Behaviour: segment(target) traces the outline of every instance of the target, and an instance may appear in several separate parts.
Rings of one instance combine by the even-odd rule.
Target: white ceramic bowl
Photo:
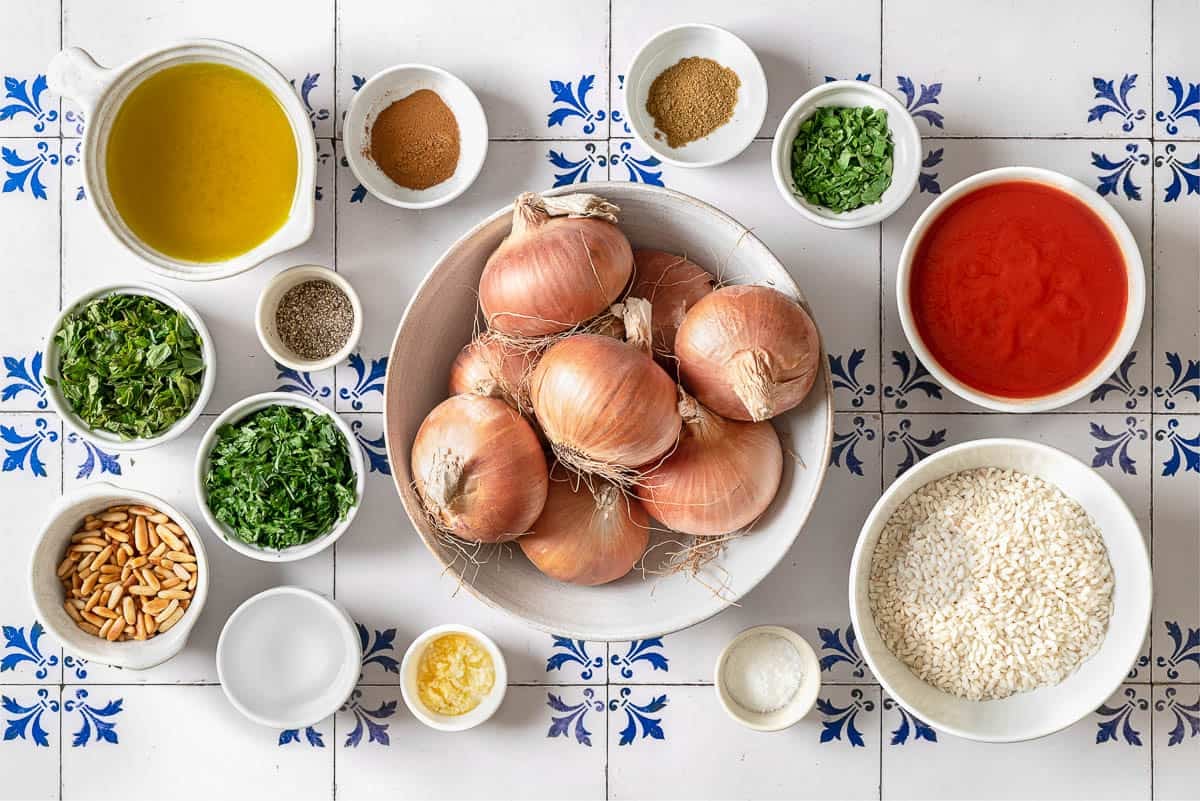
[[[178,508],[151,494],[119,487],[103,482],[93,482],[72,493],[60,497],[52,505],[48,519],[35,539],[30,563],[29,584],[34,610],[48,632],[69,652],[93,662],[130,669],[147,669],[166,661],[181,652],[204,607],[210,581],[210,567],[199,531]],[[150,506],[166,514],[186,532],[196,558],[198,579],[191,603],[180,621],[167,631],[144,641],[109,642],[80,630],[63,609],[65,595],[56,572],[71,537],[79,528],[84,517],[114,505],[125,503]]]
[[[812,222],[834,229],[852,229],[876,224],[890,216],[906,202],[917,184],[922,158],[920,135],[909,112],[889,92],[866,82],[845,80],[825,83],[804,94],[785,113],[776,131],[772,146],[772,173],[779,192],[790,206]],[[845,107],[870,107],[886,109],[894,148],[892,181],[879,202],[841,213],[811,203],[796,194],[791,165],[793,144],[801,123],[819,108],[828,106]]]
[[[228,618],[219,637],[215,656],[219,680],[229,702],[251,721],[277,729],[301,728],[315,724],[338,711],[353,691],[359,677],[362,657],[361,645],[353,619],[340,604],[308,589],[279,585],[246,599]]]
[[[936,728],[953,735],[981,741],[1008,742],[1032,739],[1062,730],[1090,714],[1119,687],[1141,650],[1150,620],[1153,587],[1147,545],[1132,513],[1118,493],[1095,471],[1066,453],[1042,444],[1016,439],[982,439],[946,448],[920,461],[889,486],[872,510],[861,531],[851,562],[849,593],[851,618],[863,656],[885,690],[909,711]],[[1114,574],[1113,611],[1106,637],[1100,649],[1060,684],[991,701],[971,701],[954,696],[924,683],[890,652],[879,635],[870,609],[868,587],[873,552],[884,525],[896,508],[918,488],[951,474],[980,467],[998,467],[1024,472],[1053,484],[1081,505],[1100,529]]]
[[[250,396],[232,405],[214,420],[201,441],[196,455],[194,485],[197,501],[205,521],[229,547],[242,554],[261,561],[286,562],[307,558],[331,546],[351,525],[361,505],[365,486],[365,472],[361,449],[351,429],[339,415],[316,401],[305,396],[284,392],[269,392]],[[265,408],[277,405],[284,405],[307,409],[331,418],[345,439],[351,465],[355,475],[357,500],[342,519],[329,532],[306,543],[279,550],[253,546],[244,542],[235,535],[229,527],[215,517],[208,505],[205,484],[211,452],[215,444],[219,430]]]
[[[821,684],[820,665],[816,655],[811,646],[803,637],[788,628],[772,625],[762,625],[746,629],[735,636],[719,655],[714,672],[714,688],[721,706],[733,720],[756,731],[777,731],[790,727],[806,716],[815,704]],[[800,685],[791,700],[779,709],[764,713],[745,708],[730,696],[725,685],[727,659],[734,647],[750,637],[757,635],[771,635],[785,639],[794,646],[801,659],[803,673]]]
[[[506,693],[507,683],[507,668],[503,655],[493,640],[476,629],[464,625],[448,624],[434,627],[421,634],[407,649],[402,660],[400,671],[401,692],[406,704],[415,717],[429,727],[442,731],[462,731],[479,725],[491,718],[501,704]],[[426,647],[439,636],[452,633],[463,633],[479,642],[491,655],[496,679],[491,692],[474,710],[458,716],[446,716],[428,709],[420,699],[417,684],[417,674],[420,658]]]
[[[481,171],[488,147],[488,127],[483,108],[469,86],[451,73],[437,67],[417,64],[402,64],[377,73],[355,92],[343,124],[346,157],[353,174],[366,189],[383,202],[406,209],[428,209],[448,203],[466,191]],[[454,176],[439,184],[420,191],[400,186],[386,176],[369,156],[371,129],[378,114],[392,104],[424,88],[436,92],[455,115],[459,130],[460,154]]]
[[[832,389],[823,351],[820,358],[822,369],[810,394],[799,406],[773,420],[786,450],[800,459],[785,459],[779,494],[748,535],[732,543],[703,576],[710,586],[682,575],[643,578],[637,570],[615,582],[593,588],[561,583],[541,574],[517,549],[511,558],[503,557],[502,569],[475,570],[464,564],[428,524],[412,485],[410,450],[418,428],[430,410],[445,399],[450,364],[470,337],[477,312],[476,288],[486,260],[511,229],[511,205],[480,222],[449,248],[425,278],[406,309],[390,352],[384,403],[385,436],[394,482],[413,525],[438,562],[429,569],[447,571],[487,605],[506,611],[527,624],[554,634],[597,641],[642,639],[682,629],[717,614],[757,585],[787,553],[806,522],[827,470],[832,438]],[[581,184],[550,191],[549,196],[590,191],[620,206],[620,226],[635,246],[681,253],[731,282],[767,284],[804,303],[800,288],[766,246],[747,228],[705,202],[668,189],[624,182]],[[720,570],[728,571],[728,586],[720,597],[711,590]],[[812,315],[819,322],[823,309]]]
[[[755,53],[744,41],[725,29],[710,24],[686,24],[665,29],[651,37],[635,55],[625,72],[624,84],[628,122],[633,132],[644,146],[666,163],[682,167],[705,167],[720,164],[740,154],[758,134],[766,114],[768,91],[765,75]],[[654,121],[645,108],[652,82],[664,71],[684,58],[697,56],[711,59],[735,72],[741,83],[732,118],[706,137],[677,148],[669,147],[665,138],[656,138]]]
[[[985,171],[966,178],[940,194],[921,215],[910,230],[901,252],[896,281],[899,318],[904,332],[917,357],[937,381],[960,397],[985,408],[1012,413],[1040,412],[1062,407],[1086,396],[1117,370],[1136,339],[1141,325],[1146,299],[1145,272],[1138,244],[1120,214],[1094,190],[1073,178],[1050,170],[1032,167],[1006,167]],[[1089,373],[1074,384],[1049,395],[1027,398],[1012,398],[993,395],[979,391],[954,378],[931,354],[920,336],[913,318],[910,296],[910,286],[913,260],[922,237],[940,213],[957,199],[981,187],[1011,181],[1031,181],[1050,185],[1071,194],[1095,212],[1107,226],[1118,244],[1125,264],[1127,276],[1127,299],[1124,319],[1116,341],[1106,357]]]
[[[363,308],[357,293],[346,279],[335,271],[318,265],[298,265],[276,274],[262,289],[256,307],[255,321],[256,331],[260,342],[269,355],[278,363],[298,371],[307,372],[323,370],[341,363],[352,353],[360,338],[363,326]],[[284,344],[276,327],[276,314],[280,300],[293,287],[310,280],[325,280],[340,288],[350,301],[353,309],[354,318],[352,330],[345,344],[337,352],[322,360],[303,360]]]
[[[251,51],[231,43],[215,39],[186,40],[142,55],[112,70],[99,66],[86,51],[75,47],[65,49],[55,56],[46,70],[49,89],[78,103],[87,121],[81,152],[86,194],[104,226],[120,244],[147,263],[155,271],[172,278],[197,281],[215,280],[238,274],[310,239],[315,223],[316,144],[308,113],[293,87],[272,65]],[[284,224],[263,242],[244,254],[219,262],[193,262],[168,257],[139,240],[122,219],[108,190],[105,154],[114,119],[127,96],[148,77],[167,68],[190,62],[208,62],[228,65],[249,73],[270,89],[289,119],[297,152],[297,180],[290,211]]]
[[[108,449],[119,451],[133,451],[145,449],[171,440],[181,435],[193,425],[205,408],[215,385],[216,369],[216,350],[211,335],[198,312],[174,293],[148,283],[129,281],[117,284],[105,285],[84,293],[65,307],[55,320],[46,339],[44,369],[46,378],[57,380],[60,351],[54,335],[62,326],[68,315],[97,298],[111,294],[131,294],[151,297],[183,314],[200,337],[205,370],[201,383],[200,392],[188,413],[165,431],[152,438],[123,439],[113,433],[91,428],[72,410],[58,387],[50,381],[46,382],[47,398],[66,426],[85,438],[102,444]]]

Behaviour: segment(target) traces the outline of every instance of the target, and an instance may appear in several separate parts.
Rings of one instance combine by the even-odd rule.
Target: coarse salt
[[[725,660],[722,671],[722,683],[729,695],[736,703],[749,711],[762,714],[776,711],[787,705],[797,693],[804,679],[804,670],[801,655],[793,644],[784,637],[768,633],[757,633],[734,644]]]

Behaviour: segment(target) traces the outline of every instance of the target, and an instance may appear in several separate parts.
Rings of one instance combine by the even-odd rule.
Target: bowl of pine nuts
[[[182,650],[206,600],[209,580],[207,556],[197,528],[177,508],[150,494],[97,482],[59,499],[35,543],[31,561],[30,584],[34,607],[45,627],[68,650],[91,661],[131,669],[147,669],[168,660]]]

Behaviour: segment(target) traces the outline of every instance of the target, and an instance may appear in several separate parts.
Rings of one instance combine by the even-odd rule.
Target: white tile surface
[[[1200,7],[1188,0],[1153,0],[1154,20],[1154,137],[1174,139],[1200,139],[1200,94],[1192,95],[1192,89],[1200,80],[1200,54],[1195,47],[1191,35],[1200,23]]]
[[[1154,688],[1153,716],[1154,722],[1153,765],[1154,795],[1155,799],[1194,799],[1200,783],[1200,688],[1194,684],[1158,686]]]
[[[2,793],[4,798],[59,798],[59,765],[63,739],[60,735],[61,721],[60,688],[56,686],[43,687],[0,685],[0,704],[5,720],[5,739],[0,750],[0,768],[6,777]]]
[[[0,103],[0,136],[58,136],[60,129],[60,107],[58,99],[45,88],[45,68],[50,59],[60,48],[60,18],[58,4],[51,2],[31,4],[13,0],[4,0],[0,5],[0,14],[3,20],[3,65],[0,72],[4,79],[4,95]]]
[[[1200,415],[1155,417],[1152,465],[1154,502],[1155,609],[1151,626],[1154,655],[1153,680],[1163,682],[1200,682],[1200,586],[1196,579],[1196,569],[1200,562],[1200,446]]]

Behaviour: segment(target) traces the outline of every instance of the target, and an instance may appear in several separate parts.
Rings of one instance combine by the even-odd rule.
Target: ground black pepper
[[[327,358],[343,347],[351,335],[354,322],[354,310],[349,298],[339,287],[327,280],[315,279],[298,284],[285,292],[277,307],[275,318],[276,328],[284,345],[302,359],[315,361]]]

